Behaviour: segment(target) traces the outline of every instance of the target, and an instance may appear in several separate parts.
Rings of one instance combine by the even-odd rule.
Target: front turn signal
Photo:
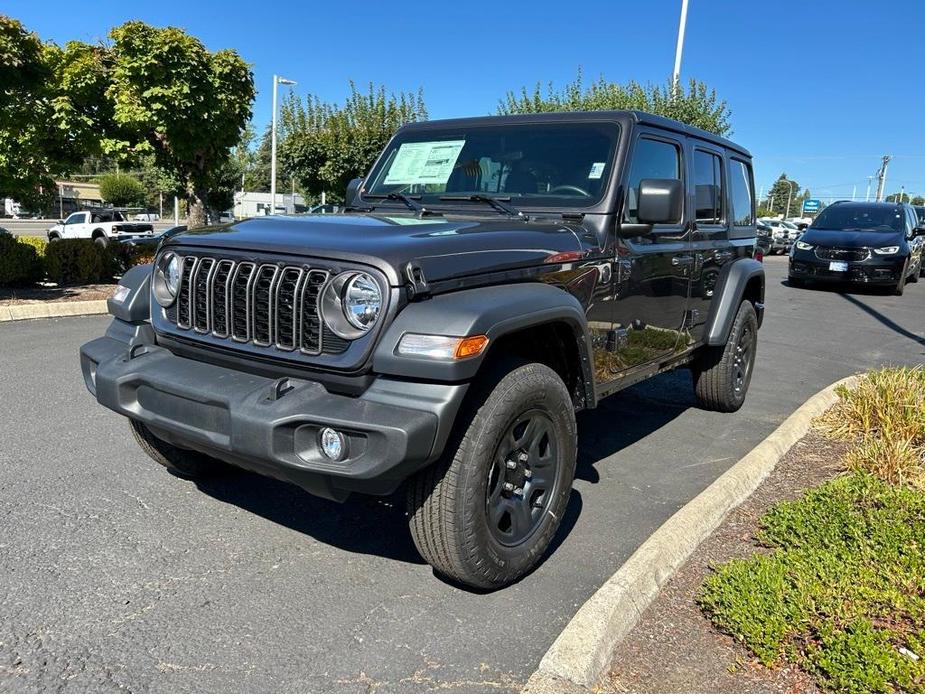
[[[482,354],[490,339],[485,335],[479,335],[464,337],[407,333],[402,336],[396,349],[396,353],[403,356],[421,357],[440,360],[453,360],[469,358]]]

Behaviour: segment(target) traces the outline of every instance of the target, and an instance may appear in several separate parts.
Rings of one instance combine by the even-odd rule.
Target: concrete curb
[[[663,586],[722,521],[731,510],[741,504],[767,477],[790,448],[808,432],[814,419],[833,405],[837,399],[836,388],[841,385],[852,387],[858,376],[852,376],[834,383],[810,398],[783,422],[774,432],[656,530],[627,561],[578,611],[544,656],[523,690],[525,694],[587,693],[599,683],[609,664],[614,649],[630,631]]]
[[[0,322],[45,318],[105,314],[108,310],[106,300],[94,300],[90,301],[75,301],[19,304],[6,306],[0,306]]]

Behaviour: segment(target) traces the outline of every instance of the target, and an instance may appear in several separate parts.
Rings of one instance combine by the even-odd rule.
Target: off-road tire
[[[95,243],[102,248],[106,248],[108,245],[108,238],[104,235],[100,234],[93,238],[94,243]]]
[[[721,412],[733,412],[738,410],[744,403],[754,366],[756,355],[758,323],[754,307],[750,301],[746,300],[741,303],[725,345],[721,346],[706,347],[692,368],[694,379],[695,392],[700,405],[704,409]],[[737,361],[742,355],[741,349],[746,341],[748,350],[747,361],[743,375],[741,365]]]
[[[198,452],[179,448],[168,443],[157,437],[141,422],[130,418],[129,423],[136,441],[143,451],[156,462],[168,469],[171,473],[181,478],[193,480],[214,476],[228,470],[228,465],[218,460]]]
[[[543,364],[518,362],[472,388],[481,388],[457,421],[457,431],[442,460],[419,473],[409,484],[407,501],[411,535],[420,554],[439,573],[460,583],[483,589],[499,588],[514,582],[535,567],[547,549],[557,530],[567,507],[575,470],[577,446],[577,429],[572,401],[565,384],[553,370]],[[523,417],[531,413],[547,418],[556,437],[555,482],[542,510],[534,521],[533,531],[520,544],[508,545],[497,540],[489,520],[491,476],[510,430]]]

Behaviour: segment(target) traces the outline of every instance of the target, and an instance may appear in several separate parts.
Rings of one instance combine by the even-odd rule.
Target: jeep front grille
[[[329,277],[328,271],[304,266],[281,265],[195,256],[182,257],[180,283],[176,304],[165,315],[180,329],[231,341],[290,352],[297,350],[306,355],[319,355],[325,347],[325,332],[319,309],[320,294]],[[340,352],[347,346],[336,342],[329,351]]]

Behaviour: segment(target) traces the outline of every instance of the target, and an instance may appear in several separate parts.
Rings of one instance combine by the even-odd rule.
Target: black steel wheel
[[[756,357],[758,322],[754,306],[747,300],[741,303],[725,345],[705,348],[699,358],[692,366],[696,396],[701,406],[706,409],[723,412],[737,411],[744,403],[752,374]]]
[[[499,445],[490,468],[486,491],[486,515],[491,533],[501,545],[515,546],[529,539],[539,526],[550,505],[555,498],[558,484],[559,447],[553,422],[548,415],[539,410],[531,410],[518,418],[509,428]]]
[[[417,549],[437,572],[469,586],[492,589],[511,584],[535,567],[545,553],[561,522],[567,506],[576,464],[577,434],[573,404],[565,384],[553,369],[538,363],[511,365],[473,385],[477,392],[467,406],[467,412],[457,419],[456,442],[448,447],[444,459],[419,473],[409,484],[408,509],[410,530]]]

